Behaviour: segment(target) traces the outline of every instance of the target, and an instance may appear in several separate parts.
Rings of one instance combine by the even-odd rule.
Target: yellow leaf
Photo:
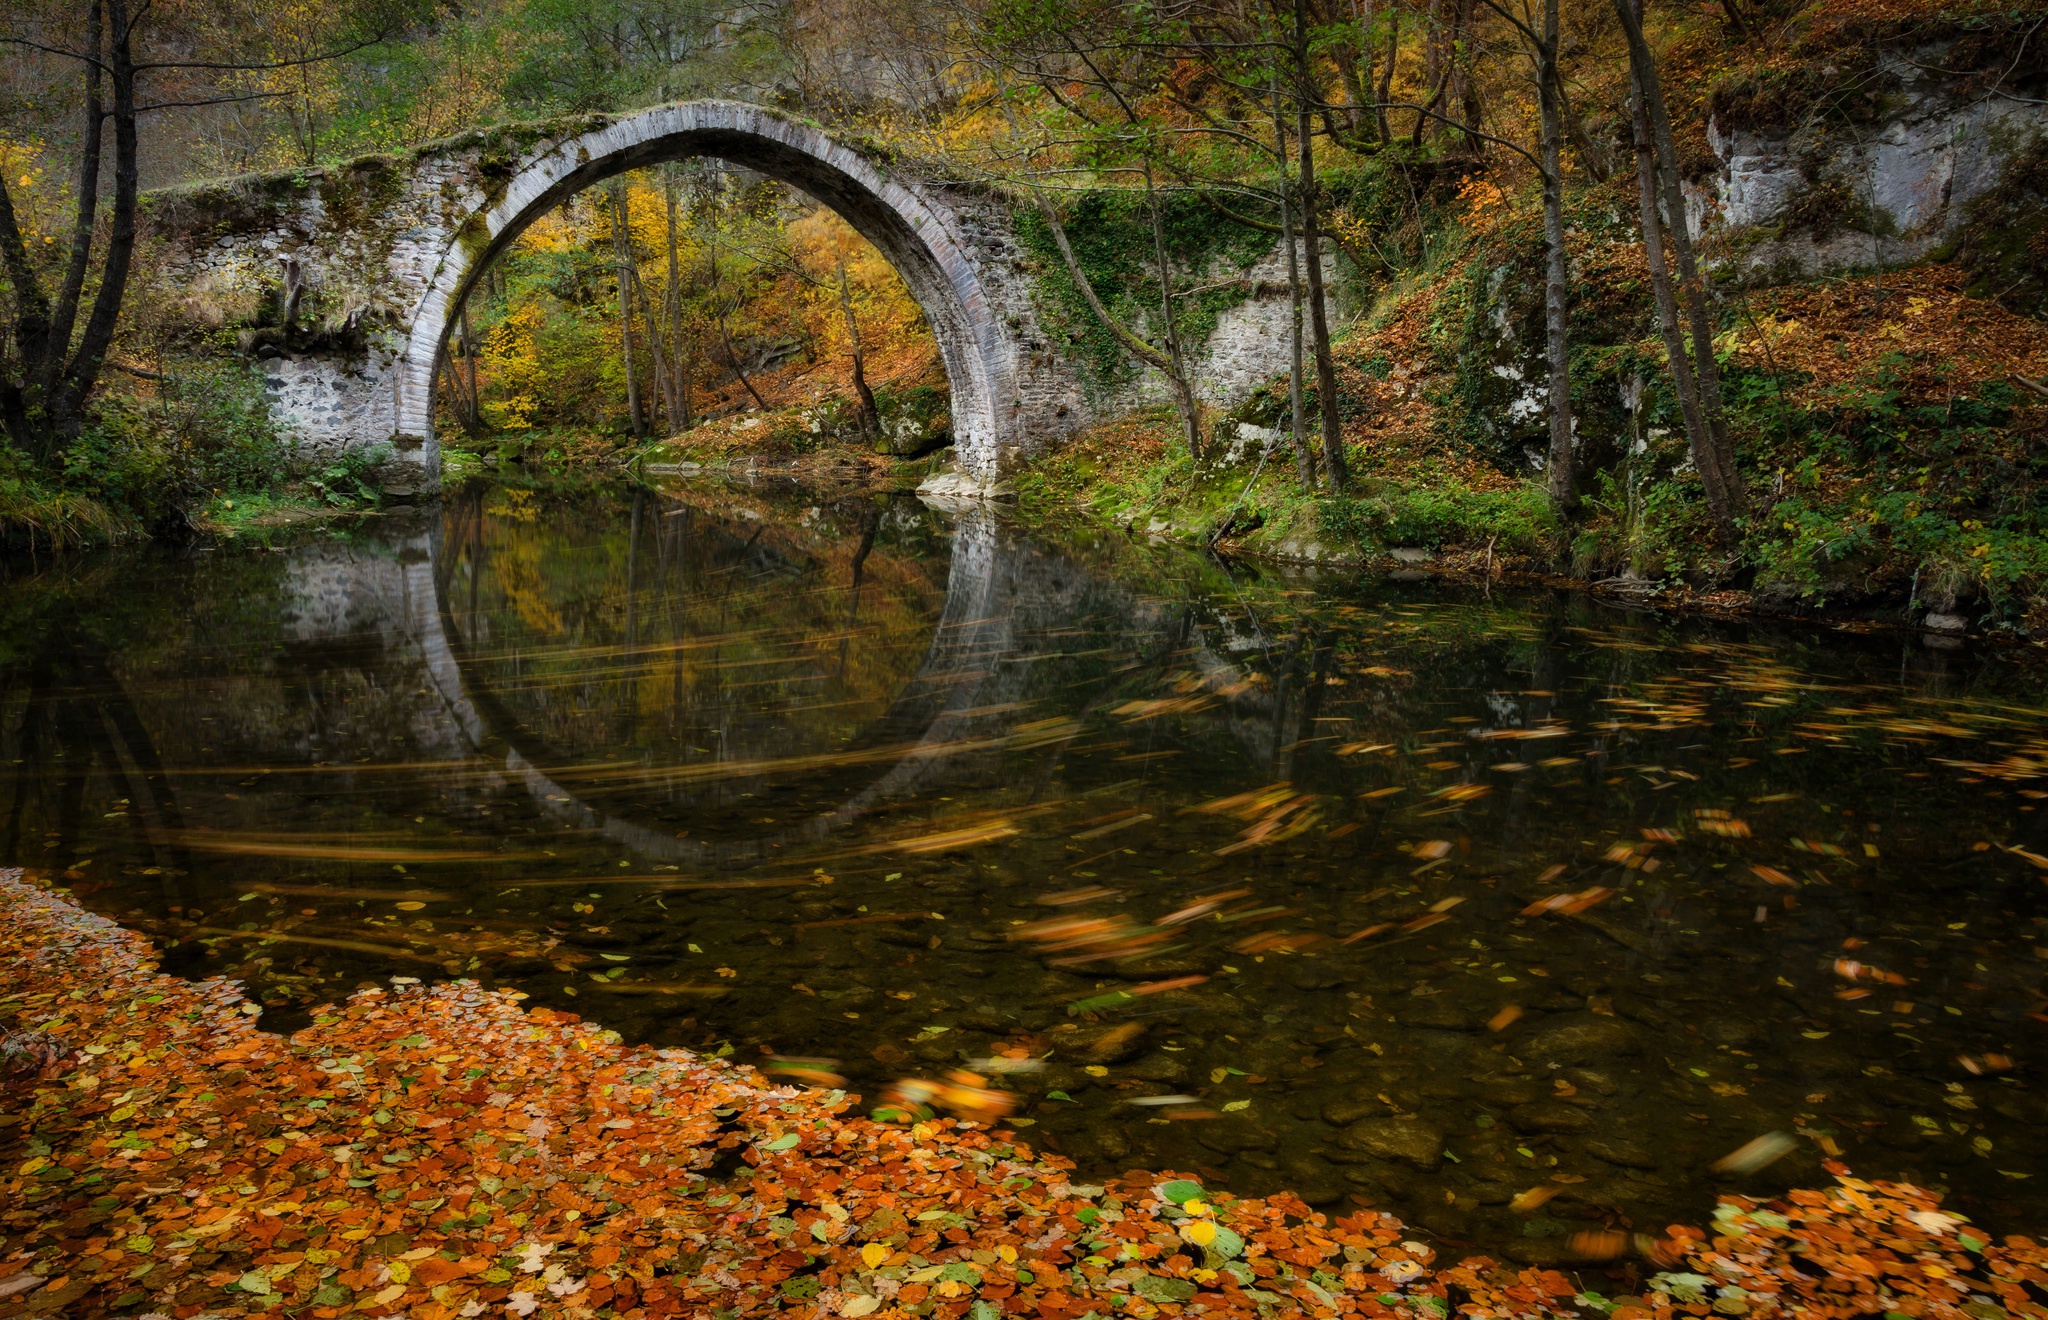
[[[846,1317],[861,1317],[870,1315],[880,1308],[880,1298],[867,1295],[858,1295],[848,1298],[841,1307],[840,1314]]]
[[[1003,1244],[996,1247],[996,1253],[1003,1262],[1009,1264],[1014,1264],[1018,1258],[1018,1254],[1014,1246]]]
[[[372,1299],[372,1305],[386,1305],[404,1295],[406,1289],[404,1284],[393,1284],[379,1291]]]
[[[890,1249],[882,1244],[870,1242],[861,1249],[861,1258],[865,1266],[870,1269],[879,1268],[891,1255]]]
[[[1186,1241],[1198,1247],[1206,1247],[1214,1241],[1217,1235],[1217,1226],[1212,1222],[1204,1220],[1183,1224],[1180,1230],[1181,1237]]]

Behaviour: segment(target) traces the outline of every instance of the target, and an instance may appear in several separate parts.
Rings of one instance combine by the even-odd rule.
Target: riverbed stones
[[[1444,1145],[1443,1136],[1438,1130],[1415,1118],[1381,1118],[1361,1120],[1345,1128],[1340,1139],[1345,1147],[1385,1159],[1401,1161],[1425,1170],[1436,1170],[1441,1163]]]

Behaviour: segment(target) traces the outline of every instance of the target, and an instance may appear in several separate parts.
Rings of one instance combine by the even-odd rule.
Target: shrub
[[[1428,547],[1477,546],[1492,542],[1501,554],[1545,554],[1555,535],[1556,525],[1546,494],[1532,483],[1503,490],[1478,490],[1461,486],[1388,487],[1362,498],[1329,498],[1321,503],[1321,522],[1326,529],[1363,543]]]
[[[103,393],[90,423],[61,456],[61,484],[94,492],[97,498],[153,524],[181,516],[217,492],[251,492],[266,489],[286,476],[291,450],[272,422],[259,371],[243,364],[181,363],[166,373],[153,392]]]

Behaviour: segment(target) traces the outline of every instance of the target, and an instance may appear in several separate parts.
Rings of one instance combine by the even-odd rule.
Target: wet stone
[[[1624,1167],[1639,1169],[1655,1169],[1660,1161],[1647,1145],[1619,1136],[1592,1136],[1580,1143],[1581,1149],[1601,1160]]]
[[[1098,1065],[1116,1064],[1135,1057],[1144,1050],[1148,1028],[1141,1021],[1111,1024],[1090,1024],[1063,1031],[1056,1031],[1051,1037],[1054,1050],[1063,1057],[1081,1060]]]
[[[1197,1137],[1202,1145],[1213,1151],[1226,1154],[1250,1150],[1270,1150],[1280,1145],[1277,1134],[1256,1121],[1238,1114],[1232,1114],[1200,1125]]]
[[[1512,1260],[1520,1264],[1542,1268],[1550,1268],[1571,1263],[1574,1257],[1566,1239],[1553,1237],[1524,1237],[1509,1241],[1504,1252]]]
[[[1516,1048],[1523,1057],[1558,1063],[1584,1063],[1639,1053],[1643,1048],[1640,1030],[1618,1019],[1590,1013],[1564,1016],[1554,1019]]]
[[[1509,1121],[1519,1131],[1530,1133],[1547,1133],[1570,1134],[1592,1131],[1596,1124],[1596,1117],[1584,1108],[1559,1100],[1548,1100],[1517,1106],[1509,1112]]]
[[[1341,1199],[1349,1191],[1340,1171],[1326,1161],[1306,1155],[1280,1161],[1280,1171],[1287,1186],[1310,1205],[1328,1205]]]
[[[1386,1159],[1403,1161],[1420,1169],[1433,1170],[1440,1166],[1444,1143],[1440,1132],[1415,1118],[1365,1119],[1346,1128],[1341,1137],[1342,1144],[1349,1148]]]
[[[1321,1109],[1321,1115],[1326,1122],[1338,1127],[1346,1127],[1385,1109],[1384,1103],[1369,1095],[1349,1095],[1326,1102]]]
[[[1448,996],[1430,996],[1401,1003],[1395,1011],[1401,1025],[1432,1030],[1465,1032],[1479,1030],[1484,1023],[1476,1013],[1454,1002]]]
[[[1184,1058],[1178,1055],[1158,1052],[1136,1060],[1119,1070],[1123,1076],[1140,1080],[1162,1083],[1182,1083],[1189,1079],[1192,1071]]]

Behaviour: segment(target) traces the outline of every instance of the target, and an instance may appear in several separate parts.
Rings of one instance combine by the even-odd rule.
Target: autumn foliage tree
[[[49,103],[73,120],[73,182],[69,222],[44,230],[19,212],[7,179],[0,177],[0,267],[6,279],[7,340],[0,357],[0,423],[15,446],[37,463],[48,464],[84,425],[88,401],[106,366],[134,266],[145,119],[183,110],[280,94],[274,89],[240,93],[223,85],[237,75],[286,73],[366,48],[395,35],[418,15],[412,0],[369,0],[328,10],[323,37],[275,55],[266,44],[263,7],[153,3],[149,0],[53,0],[14,8],[0,27],[0,43],[32,63],[45,82]]]

